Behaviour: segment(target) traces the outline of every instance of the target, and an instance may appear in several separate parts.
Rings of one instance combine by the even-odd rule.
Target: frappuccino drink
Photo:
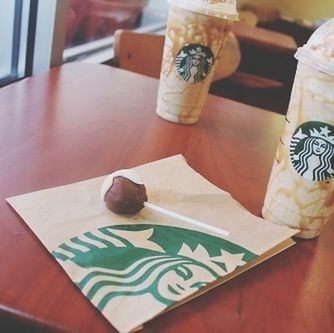
[[[157,114],[167,120],[179,123],[192,124],[197,122],[207,95],[218,57],[223,56],[220,52],[232,21],[238,19],[235,0],[169,0],[170,5],[160,79],[157,107]]]
[[[297,51],[296,58],[299,60],[284,130],[279,146],[269,182],[262,212],[265,219],[279,224],[283,224],[300,230],[296,237],[305,238],[313,238],[319,235],[322,228],[328,221],[334,222],[334,19],[328,21],[315,31],[306,45]]]

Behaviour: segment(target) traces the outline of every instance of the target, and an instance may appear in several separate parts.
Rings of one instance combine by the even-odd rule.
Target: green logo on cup
[[[290,155],[292,163],[296,171],[304,178],[314,181],[322,181],[330,179],[334,176],[334,126],[322,122],[312,121],[303,124],[297,128],[292,137],[290,148]]]
[[[212,52],[208,47],[198,44],[191,44],[182,48],[179,52],[176,58],[176,70],[179,76],[184,80],[190,83],[195,83],[199,82],[203,80],[207,77],[211,70],[214,64],[214,56]]]

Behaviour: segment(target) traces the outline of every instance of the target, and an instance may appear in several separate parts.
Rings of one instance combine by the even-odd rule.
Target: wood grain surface
[[[164,121],[155,115],[158,80],[102,65],[90,65],[77,63],[64,66],[0,89],[0,332],[62,332],[99,333],[114,332],[113,328],[77,289],[28,227],[6,203],[5,198],[41,189],[57,186],[107,174],[120,168],[128,168],[176,154],[182,153],[193,168],[213,183],[231,193],[237,200],[254,214],[260,214],[269,173],[284,121],[283,116],[221,98],[209,96],[200,120],[196,125],[180,125]],[[157,333],[194,332],[199,333],[232,332],[334,332],[334,224],[330,222],[316,241],[298,241],[297,245],[246,273],[178,308],[153,320],[145,326],[143,332]]]

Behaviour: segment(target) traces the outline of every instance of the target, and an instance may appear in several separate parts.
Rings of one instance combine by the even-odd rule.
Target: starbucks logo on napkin
[[[75,276],[74,281],[86,296],[102,311],[109,303],[121,298],[123,302],[133,302],[137,296],[146,295],[165,308],[181,300],[221,277],[234,271],[237,267],[242,266],[258,256],[242,247],[223,239],[200,232],[176,227],[146,224],[133,224],[103,227],[91,232],[87,232],[60,245],[52,253],[70,275]]]
[[[322,181],[330,179],[334,176],[334,126],[322,122],[312,121],[303,124],[297,128],[292,137],[290,148],[290,155],[292,163],[296,171],[304,178],[314,181]]]
[[[190,83],[195,83],[199,82],[203,80],[207,77],[211,70],[214,64],[214,56],[210,48],[199,44],[191,44],[182,48],[177,55],[175,63],[176,65],[176,70],[179,76],[184,80]]]

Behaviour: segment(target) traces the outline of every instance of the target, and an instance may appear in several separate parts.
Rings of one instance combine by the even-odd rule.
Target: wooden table
[[[104,175],[119,168],[131,167],[179,153],[183,154],[191,166],[209,180],[229,192],[254,214],[260,213],[267,181],[284,120],[280,115],[210,95],[199,123],[192,126],[172,124],[155,116],[158,80],[100,65],[69,64],[46,73],[14,84],[0,90],[0,311],[0,332],[58,332],[102,333],[115,331],[72,283],[26,225],[5,202],[6,197]],[[292,248],[221,286],[145,325],[144,332],[211,332],[334,332],[334,223],[329,223],[317,241],[300,241]]]
[[[265,49],[270,49],[268,50],[284,53],[293,54],[297,49],[297,45],[294,39],[290,36],[285,34],[270,30],[252,26],[243,22],[237,22],[232,25],[232,31],[237,37],[241,42],[247,42]]]

